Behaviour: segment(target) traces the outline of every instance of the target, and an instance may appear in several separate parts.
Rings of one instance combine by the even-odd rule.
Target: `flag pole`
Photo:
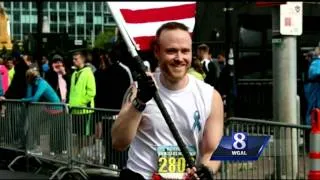
[[[189,167],[195,167],[195,163],[193,162],[190,154],[185,143],[183,141],[176,127],[166,109],[159,95],[158,91],[157,90],[153,98],[158,106],[163,116],[179,147],[185,159],[188,166]],[[124,27],[123,23],[119,17],[121,17],[120,12],[114,10],[107,1],[107,5],[113,16],[121,34],[122,34],[122,37],[126,44],[132,56],[136,61],[135,69],[134,69],[139,75],[140,76],[147,76],[145,72],[146,72],[146,67],[143,63],[143,62],[141,58],[138,54],[134,46],[132,41],[130,40],[129,36]]]

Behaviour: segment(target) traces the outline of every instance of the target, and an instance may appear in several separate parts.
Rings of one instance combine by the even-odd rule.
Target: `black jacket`
[[[56,92],[58,95],[61,101],[61,98],[62,100],[59,87],[58,82],[58,74],[52,70],[50,69],[45,75],[45,79]],[[62,77],[65,79],[67,86],[67,94],[66,101],[68,102],[70,87],[71,77],[70,73],[65,73],[67,74]]]
[[[97,70],[95,74],[96,84],[96,89],[95,106],[99,108],[116,109],[121,109],[122,101],[126,92],[130,85],[130,78],[128,74],[125,69],[123,69],[117,62],[109,67],[105,70]]]
[[[26,72],[29,68],[29,67],[21,58],[18,63],[15,66],[15,73],[10,85],[8,89],[5,94],[5,97],[8,99],[20,99],[25,97],[26,95],[27,87],[26,76]]]

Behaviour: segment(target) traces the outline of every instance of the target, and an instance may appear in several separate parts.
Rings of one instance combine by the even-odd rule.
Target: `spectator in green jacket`
[[[73,132],[77,134],[81,140],[85,141],[79,141],[79,148],[82,148],[85,144],[82,142],[89,142],[82,136],[92,136],[94,132],[94,123],[92,119],[93,110],[87,109],[85,108],[94,108],[94,100],[96,93],[96,89],[95,78],[91,68],[86,66],[86,54],[82,51],[78,51],[73,54],[73,64],[76,69],[73,73],[71,79],[70,91],[69,96],[69,104],[72,108],[71,111],[73,119]]]

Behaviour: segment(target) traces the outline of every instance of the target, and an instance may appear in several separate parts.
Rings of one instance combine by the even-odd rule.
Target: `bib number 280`
[[[159,173],[184,173],[186,168],[186,159],[185,161],[184,157],[162,157],[158,159],[159,167]],[[192,160],[194,161],[194,159],[192,156]]]

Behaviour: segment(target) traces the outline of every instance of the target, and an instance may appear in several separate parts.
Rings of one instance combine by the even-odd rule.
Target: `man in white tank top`
[[[220,94],[211,86],[188,75],[187,72],[190,66],[192,57],[192,42],[191,37],[186,26],[180,23],[174,22],[170,22],[163,25],[158,30],[156,36],[156,44],[154,52],[155,56],[158,60],[160,71],[151,78],[151,74],[146,78],[138,79],[138,87],[132,85],[128,90],[124,98],[122,108],[112,128],[112,143],[114,148],[121,151],[125,150],[129,147],[129,157],[127,163],[127,168],[121,172],[120,179],[155,179],[160,176],[165,179],[193,177],[199,178],[203,173],[199,171],[199,167],[217,172],[220,165],[220,161],[210,161],[212,154],[218,145],[223,134],[223,105]],[[179,132],[184,142],[188,147],[190,155],[194,158],[197,166],[191,169],[186,167],[186,162],[181,153],[174,138],[165,121],[154,99],[152,98],[157,88],[160,96],[168,112]]]

